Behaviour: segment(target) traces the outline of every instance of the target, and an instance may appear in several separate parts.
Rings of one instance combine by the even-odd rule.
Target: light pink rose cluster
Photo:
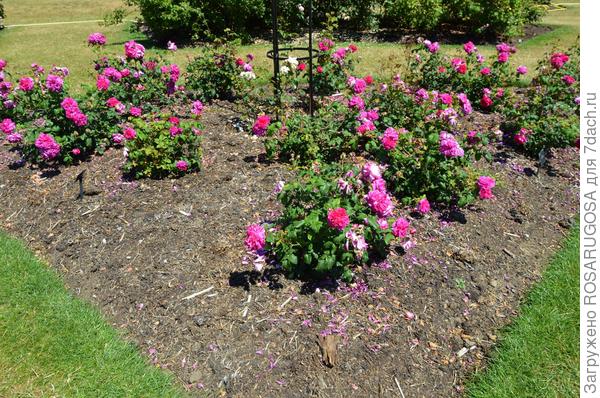
[[[145,48],[142,44],[138,43],[133,40],[126,42],[124,46],[125,54],[128,59],[134,59],[139,60],[143,59],[143,58],[145,54]]]
[[[448,132],[442,131],[439,136],[439,150],[441,154],[448,158],[460,157],[464,156],[464,150],[462,149],[454,136]]]

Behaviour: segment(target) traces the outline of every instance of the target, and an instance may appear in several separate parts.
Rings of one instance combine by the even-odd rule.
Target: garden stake
[[[81,171],[76,178],[76,182],[77,180],[79,183],[79,194],[77,199],[80,200],[82,200],[84,196],[83,180],[85,173],[86,170]]]

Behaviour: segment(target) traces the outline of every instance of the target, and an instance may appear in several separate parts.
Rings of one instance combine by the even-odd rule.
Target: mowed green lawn
[[[57,275],[33,256],[23,244],[0,232],[0,397],[177,397],[184,396],[174,382],[174,378],[149,364],[140,354],[134,345],[126,343],[113,328],[109,326],[97,310],[68,293]]]
[[[107,324],[97,310],[68,293],[59,277],[51,270],[34,257],[21,243],[0,232],[0,398],[27,397],[181,397],[185,394],[174,384],[174,378],[152,366],[140,354],[135,346],[122,340],[117,331]]]
[[[577,227],[572,233],[545,273],[541,282],[534,288],[521,308],[519,317],[501,335],[500,344],[494,352],[488,368],[475,376],[468,388],[468,397],[475,398],[574,398],[579,396],[579,232]]]
[[[0,58],[6,59],[10,65],[9,70],[17,76],[29,74],[31,63],[35,62],[46,66],[57,65],[69,67],[72,73],[71,84],[76,87],[82,83],[93,84],[91,64],[97,54],[86,46],[87,34],[98,30],[106,34],[108,43],[103,52],[109,54],[121,54],[124,42],[131,39],[143,40],[151,52],[160,53],[172,61],[185,65],[190,57],[199,53],[199,47],[182,48],[174,54],[163,48],[152,47],[141,34],[130,32],[130,23],[108,27],[93,23],[58,25],[12,27],[9,25],[54,22],[83,21],[103,18],[106,13],[122,4],[122,0],[108,0],[101,2],[90,0],[4,0],[7,16],[5,23],[9,27],[0,33]],[[542,23],[552,26],[554,30],[520,44],[518,52],[512,61],[514,65],[525,64],[532,69],[545,53],[553,48],[565,49],[577,42],[579,31],[579,3],[562,3],[564,9],[548,13]],[[411,46],[394,43],[366,43],[359,43],[357,74],[369,74],[382,78],[387,78],[398,72],[403,72]],[[240,46],[239,54],[254,53],[257,57],[255,63],[257,72],[261,81],[267,81],[271,73],[271,62],[265,55],[270,46],[265,44]],[[485,56],[494,56],[495,50],[493,45],[481,45],[480,50]],[[459,45],[447,45],[458,53],[462,50]],[[133,9],[128,19],[135,18]]]

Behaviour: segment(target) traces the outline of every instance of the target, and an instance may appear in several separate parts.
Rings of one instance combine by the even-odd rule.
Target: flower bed
[[[390,82],[378,83],[370,76],[362,78],[351,75],[352,68],[343,68],[346,54],[355,52],[358,48],[333,50],[332,41],[319,42],[322,58],[336,69],[328,90],[341,89],[336,83],[344,75],[345,86],[340,93],[323,101],[315,117],[292,111],[283,120],[274,122],[266,115],[260,116],[253,125],[253,134],[266,137],[265,145],[268,156],[308,168],[302,176],[279,195],[284,211],[275,223],[249,228],[249,237],[260,227],[267,238],[258,250],[272,257],[275,265],[295,277],[311,276],[353,279],[353,270],[370,261],[370,250],[380,258],[385,258],[393,235],[389,231],[391,212],[373,209],[373,202],[393,208],[394,202],[413,207],[431,201],[438,206],[464,206],[474,201],[494,198],[495,178],[486,174],[482,159],[491,160],[488,144],[499,142],[503,137],[495,131],[464,130],[459,122],[474,112],[473,105],[485,112],[504,109],[507,114],[516,110],[521,117],[507,118],[509,122],[522,124],[513,140],[531,151],[547,150],[573,143],[577,105],[572,99],[577,89],[578,65],[565,54],[557,53],[551,57],[552,69],[540,67],[524,106],[516,107],[514,92],[518,77],[528,72],[522,65],[511,71],[508,60],[517,49],[503,42],[497,45],[497,59],[489,65],[471,41],[464,45],[465,58],[450,58],[441,54],[439,44],[426,41],[416,52],[409,84],[396,75]],[[343,180],[342,174],[354,177],[358,173],[347,170],[345,164],[376,169],[377,180],[362,178],[352,182]],[[331,209],[347,215],[348,221],[341,229],[327,222]],[[534,134],[526,127],[536,122],[539,130]],[[549,132],[540,131],[541,126],[553,125]],[[341,166],[333,174],[328,164]],[[566,115],[571,115],[563,124],[557,122]]]

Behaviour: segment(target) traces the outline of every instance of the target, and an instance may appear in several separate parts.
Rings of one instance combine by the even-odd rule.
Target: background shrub
[[[537,75],[528,89],[525,97],[512,106],[506,108],[504,112],[505,121],[502,127],[508,134],[508,139],[518,146],[522,146],[525,151],[534,156],[539,156],[541,151],[546,152],[552,148],[560,148],[575,145],[579,132],[579,104],[580,80],[579,47],[575,46],[563,53],[547,54],[540,62],[537,68]],[[560,65],[552,65],[551,59],[555,56],[567,56],[569,60]],[[522,128],[526,139],[524,143],[518,141],[518,134],[522,133]]]
[[[394,26],[406,29],[415,29],[429,31],[433,29],[439,25],[441,16],[444,11],[442,4],[442,0],[385,0],[383,5],[384,7],[384,24],[387,26]]]
[[[479,33],[511,36],[521,33],[524,25],[538,20],[545,9],[539,5],[546,0],[498,0],[494,1],[480,0],[450,1],[434,0],[324,0],[313,2],[313,16],[316,28],[326,25],[328,15],[335,15],[339,20],[341,28],[361,30],[370,29],[380,25],[394,29],[433,31],[445,23],[469,33]],[[227,36],[234,33],[243,39],[269,30],[271,23],[271,0],[125,0],[128,4],[138,6],[144,23],[159,40],[203,39]],[[296,0],[281,0],[279,4],[280,28],[286,32],[303,32],[307,27],[307,10],[300,7],[307,5]]]

